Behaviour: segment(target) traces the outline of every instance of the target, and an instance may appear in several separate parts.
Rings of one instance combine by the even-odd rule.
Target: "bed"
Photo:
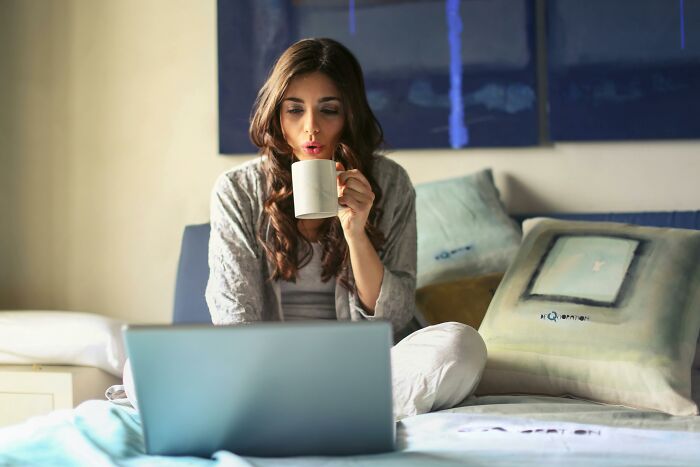
[[[331,458],[311,457],[277,459],[269,458],[240,458],[229,452],[217,452],[212,459],[145,456],[138,414],[133,408],[96,400],[83,403],[75,409],[54,412],[50,415],[33,419],[21,425],[0,430],[0,465],[150,465],[303,466],[383,465],[390,466],[433,465],[437,466],[464,465],[583,466],[600,465],[663,466],[697,465],[700,454],[700,418],[696,416],[675,417],[653,412],[597,404],[566,398],[534,396],[488,396],[471,398],[457,408],[409,417],[397,425],[397,451],[388,454]]]
[[[397,444],[394,452],[372,456],[275,458],[243,458],[229,452],[218,452],[209,459],[174,457],[155,457],[146,455],[138,412],[127,403],[116,403],[104,400],[90,400],[71,410],[62,410],[0,430],[0,465],[46,464],[57,465],[181,465],[272,466],[410,465],[569,466],[612,465],[655,466],[698,465],[700,457],[700,417],[693,414],[672,415],[664,411],[651,408],[633,408],[620,404],[596,402],[572,395],[518,394],[478,390],[455,407],[407,417],[397,423]],[[208,271],[206,256],[209,225],[203,224],[185,227],[177,276],[173,323],[210,322],[203,294]],[[700,211],[679,212],[552,214],[547,216],[566,220],[595,221],[700,230]],[[698,401],[700,366],[697,357],[691,368],[693,400]],[[440,276],[443,286],[450,272],[434,269],[426,282]],[[508,222],[518,225],[533,215],[510,216]],[[420,325],[430,324],[425,316],[419,316]],[[696,352],[697,327],[695,323],[693,347]],[[501,279],[509,284],[515,279],[507,275]],[[435,223],[430,219],[419,219],[419,231],[423,222]],[[448,277],[463,285],[464,278]],[[675,407],[669,410],[680,413],[684,410]],[[487,206],[490,217],[495,206]],[[693,314],[700,315],[700,309],[694,307]],[[464,271],[466,266],[460,263],[459,270]],[[501,302],[508,298],[496,296]],[[690,262],[697,262],[697,255]]]

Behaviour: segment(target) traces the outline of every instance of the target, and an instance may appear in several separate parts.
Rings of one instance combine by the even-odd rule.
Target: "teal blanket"
[[[555,398],[519,398],[505,396],[473,399],[464,406],[446,411],[410,417],[399,424],[397,431],[397,451],[388,454],[330,458],[313,457],[277,459],[243,458],[226,451],[217,452],[209,459],[190,457],[162,457],[146,455],[138,413],[134,409],[102,401],[88,401],[72,410],[57,411],[45,416],[33,418],[22,424],[0,429],[0,465],[171,466],[185,465],[260,466],[346,466],[369,465],[392,466],[432,465],[441,466],[486,465],[492,466],[519,465],[531,466],[564,465],[568,467],[597,465],[664,466],[698,465],[700,457],[700,417],[671,417],[662,414]]]

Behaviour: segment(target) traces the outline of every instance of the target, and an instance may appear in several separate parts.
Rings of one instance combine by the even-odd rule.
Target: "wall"
[[[0,309],[60,309],[97,312],[131,322],[167,322],[170,316],[181,232],[185,224],[207,222],[208,196],[215,177],[222,171],[254,156],[219,157],[217,147],[216,0],[163,0],[104,2],[85,0],[0,0],[0,241]],[[570,144],[539,148],[466,151],[403,151],[392,154],[418,183],[470,172],[491,165],[507,205],[511,211],[685,209],[700,209],[700,144],[696,142],[646,142],[618,144]]]

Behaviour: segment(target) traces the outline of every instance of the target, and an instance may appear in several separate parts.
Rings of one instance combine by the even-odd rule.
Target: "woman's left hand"
[[[336,162],[336,170],[344,171],[337,176],[337,182],[340,208],[338,214],[344,233],[346,240],[351,240],[365,234],[365,228],[369,214],[375,198],[375,195],[368,181],[360,171],[356,169],[346,171],[340,162]]]

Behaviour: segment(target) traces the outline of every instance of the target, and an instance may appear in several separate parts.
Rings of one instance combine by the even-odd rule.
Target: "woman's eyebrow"
[[[332,101],[340,101],[340,98],[333,96],[326,96],[328,97],[323,97],[318,100],[318,102],[322,103]],[[282,100],[285,101],[290,101],[300,103],[304,103],[303,99],[302,99],[295,97],[287,97]]]

